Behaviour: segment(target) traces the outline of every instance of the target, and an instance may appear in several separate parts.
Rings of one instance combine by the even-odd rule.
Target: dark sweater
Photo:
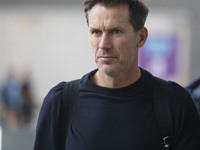
[[[97,86],[90,81],[90,77],[96,70],[87,74],[81,79],[77,106],[75,110],[66,143],[66,150],[161,150],[163,146],[162,136],[157,127],[154,115],[153,102],[152,75],[148,72],[142,69],[142,76],[138,81],[124,88],[114,89]],[[188,92],[177,84],[169,81],[169,104],[172,121],[172,126],[173,134],[172,138],[173,142],[173,150],[200,150],[200,117],[194,104]],[[63,92],[64,82],[62,82],[50,90],[45,99],[41,108],[38,121],[36,135],[34,150],[61,150],[57,148],[59,144],[59,136],[57,132],[59,127],[58,122],[60,114],[60,104]]]

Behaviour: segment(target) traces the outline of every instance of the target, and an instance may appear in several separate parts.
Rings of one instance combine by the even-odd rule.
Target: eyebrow
[[[107,29],[105,30],[108,31],[119,30],[123,30],[122,29],[121,27],[114,26],[112,27],[112,26]],[[91,27],[90,26],[89,31],[100,30],[102,30],[96,27]]]

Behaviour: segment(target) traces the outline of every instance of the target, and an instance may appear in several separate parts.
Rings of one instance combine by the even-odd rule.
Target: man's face
[[[129,14],[127,5],[121,5],[109,8],[105,8],[105,7],[97,3],[91,10],[89,14],[89,20],[90,40],[93,51],[94,52],[95,60],[100,71],[102,71],[106,74],[110,76],[115,76],[122,72],[127,72],[132,68],[137,66],[138,48],[136,45],[139,39],[137,34],[134,30],[132,25],[129,20]]]

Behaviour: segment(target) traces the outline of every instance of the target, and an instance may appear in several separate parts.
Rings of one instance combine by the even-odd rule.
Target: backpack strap
[[[63,150],[65,149],[66,144],[66,140],[69,128],[70,128],[71,124],[72,115],[74,110],[74,108],[76,104],[78,93],[80,79],[75,80],[71,81],[65,83],[64,91],[63,92],[63,96],[61,102],[61,128],[60,133],[61,131],[61,138],[59,139],[62,139],[62,146],[61,146]]]
[[[158,127],[160,130],[162,134],[164,145],[164,150],[169,150],[171,142],[171,120],[168,103],[168,82],[162,79],[155,77],[154,78],[154,99],[153,97],[154,105],[155,116],[156,118]]]
[[[162,134],[164,147],[165,150],[169,150],[170,145],[171,141],[170,139],[171,137],[171,120],[170,116],[168,103],[167,99],[168,95],[168,86],[167,81],[154,77],[154,90],[153,94],[154,98],[153,97],[155,115],[157,122],[159,128]],[[62,128],[64,132],[62,132],[62,146],[65,150],[65,145],[69,127],[70,127],[71,123],[71,119],[73,112],[74,107],[77,99],[78,92],[80,79],[72,81],[66,82],[63,93],[63,97],[61,102]]]

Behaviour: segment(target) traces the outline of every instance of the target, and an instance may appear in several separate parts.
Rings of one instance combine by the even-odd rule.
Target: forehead
[[[92,25],[101,25],[102,23],[105,24],[121,24],[130,23],[129,18],[129,10],[128,5],[124,4],[111,7],[106,7],[100,4],[96,4],[91,10],[89,13],[89,26]]]

